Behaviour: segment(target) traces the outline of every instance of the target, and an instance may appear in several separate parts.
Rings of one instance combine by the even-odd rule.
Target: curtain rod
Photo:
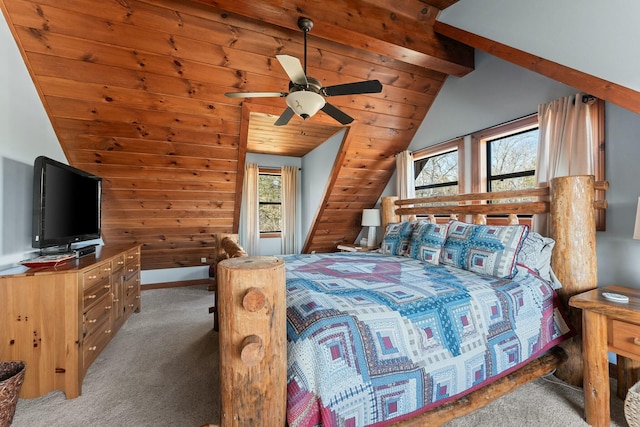
[[[281,168],[282,167],[274,166],[264,166],[258,165],[259,170],[260,169],[264,169],[266,170],[270,169],[275,170],[280,170]],[[300,171],[302,171],[302,168],[300,167],[297,169]],[[285,166],[287,165],[282,165]]]

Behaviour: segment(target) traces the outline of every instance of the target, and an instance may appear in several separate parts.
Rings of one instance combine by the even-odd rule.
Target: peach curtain
[[[242,205],[242,213],[239,230],[239,239],[243,247],[249,256],[254,256],[259,255],[259,241],[260,237],[259,220],[259,204],[258,191],[259,165],[252,163],[245,164],[245,174],[243,184]]]
[[[397,154],[396,159],[396,194],[401,199],[415,198],[415,185],[414,164],[412,152],[406,150]]]
[[[282,184],[282,216],[281,239],[281,254],[298,254],[296,242],[296,229],[298,182],[299,168],[295,166],[282,166],[281,170]]]
[[[563,176],[595,174],[595,156],[597,132],[598,103],[594,102],[593,98],[581,93],[565,97],[538,106],[539,133],[538,158],[535,177],[537,186],[546,187],[553,178]],[[548,226],[547,215],[535,215],[533,229],[547,236]]]

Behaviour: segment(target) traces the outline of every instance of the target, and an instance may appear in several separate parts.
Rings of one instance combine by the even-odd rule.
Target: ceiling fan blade
[[[276,126],[282,126],[287,124],[294,115],[295,114],[293,109],[289,107],[282,113],[282,114],[274,124]]]
[[[266,97],[285,97],[289,94],[286,92],[228,92],[224,95],[230,98],[245,98]]]
[[[321,110],[339,122],[344,125],[351,123],[354,119],[345,113],[329,103],[325,103],[324,107],[321,108]]]
[[[289,77],[292,82],[299,85],[308,85],[308,81],[303,68],[301,64],[299,59],[295,57],[287,55],[276,55],[276,57],[282,66],[284,70]]]
[[[374,93],[378,93],[382,91],[382,84],[377,80],[371,80],[359,82],[342,84],[326,87],[320,91],[326,96],[334,96],[354,94]]]

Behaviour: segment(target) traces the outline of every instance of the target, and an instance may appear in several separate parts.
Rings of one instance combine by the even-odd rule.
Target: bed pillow
[[[433,224],[422,220],[413,231],[409,256],[415,259],[435,265],[439,264],[441,250],[446,237],[449,224]]]
[[[407,255],[410,249],[411,237],[414,229],[419,221],[406,221],[398,223],[389,223],[386,228],[381,247],[381,253],[386,254],[403,256]]]
[[[524,240],[522,247],[517,258],[517,263],[539,274],[544,280],[551,281],[551,257],[553,248],[556,242],[551,238],[545,237],[536,232],[530,232]]]
[[[445,242],[441,253],[440,262],[480,274],[489,275],[502,278],[512,278],[517,271],[516,266],[516,260],[522,244],[528,233],[529,227],[525,225],[495,226],[470,224],[453,220],[449,225]]]

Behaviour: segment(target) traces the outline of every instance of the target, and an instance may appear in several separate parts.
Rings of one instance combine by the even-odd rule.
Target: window
[[[472,135],[472,155],[475,159],[472,163],[472,192],[508,191],[531,188],[535,188],[535,171],[537,162],[538,140],[538,127],[537,114],[478,132]]]
[[[462,147],[463,143],[462,138],[457,140],[431,147],[414,153],[415,189],[415,197],[429,197],[441,195],[451,195],[463,192],[464,185],[462,181],[463,161]]]
[[[258,184],[259,206],[259,224],[261,237],[266,237],[266,234],[281,233],[282,203],[282,183],[280,169],[267,169],[261,168],[259,173]]]
[[[538,127],[526,130],[486,141],[487,175],[487,191],[507,191],[535,187],[535,174],[538,144]]]

